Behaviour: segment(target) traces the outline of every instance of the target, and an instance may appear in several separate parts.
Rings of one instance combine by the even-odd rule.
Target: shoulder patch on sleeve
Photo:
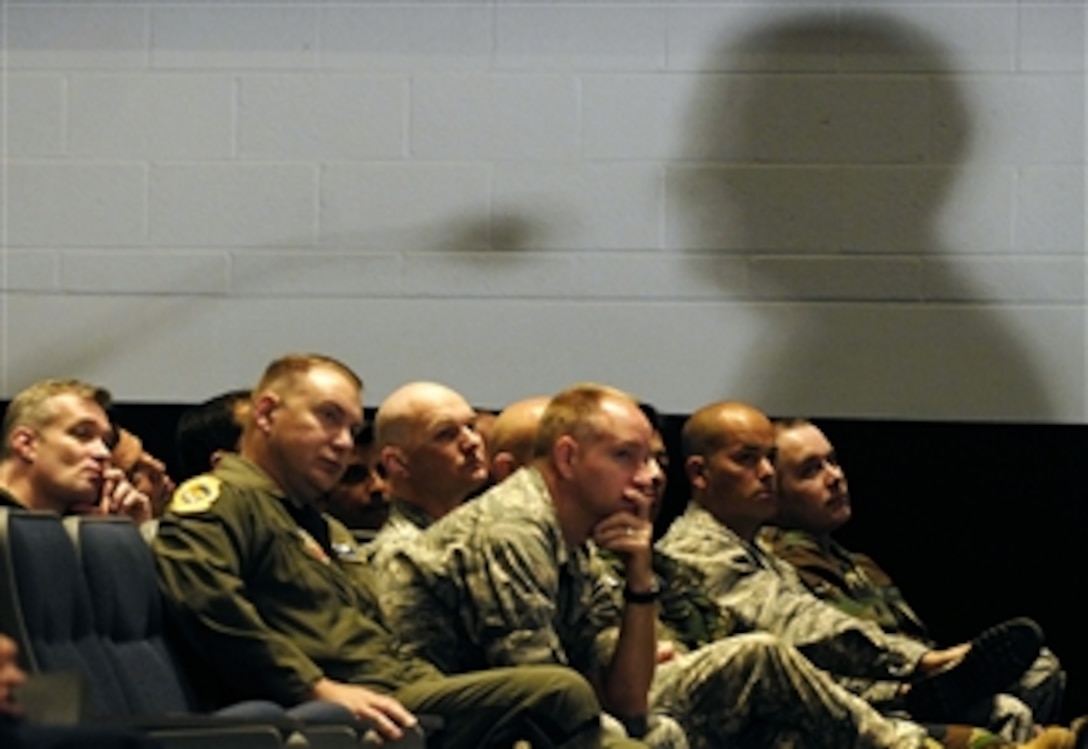
[[[192,514],[204,512],[211,508],[219,498],[222,483],[219,478],[209,475],[203,475],[191,479],[182,484],[175,492],[167,509],[178,514]]]

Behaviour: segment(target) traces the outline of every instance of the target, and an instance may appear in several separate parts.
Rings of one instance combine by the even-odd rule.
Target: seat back
[[[151,552],[136,526],[128,518],[100,516],[73,516],[64,519],[64,524],[76,552],[87,586],[96,627],[111,666],[116,672],[132,714],[147,715],[189,712],[194,708],[194,701],[164,637],[162,605]]]
[[[130,712],[126,698],[96,630],[90,598],[75,551],[59,517],[49,513],[0,508],[0,629],[15,639],[21,654],[21,662],[30,673],[67,671],[80,674],[89,687],[88,712],[93,715],[122,715]]]
[[[167,749],[284,749],[284,736],[296,727],[277,705],[258,702],[232,713],[231,718],[185,714],[187,699],[161,636],[162,618],[152,560],[142,538],[131,521],[70,520],[67,525],[55,514],[0,508],[0,629],[16,639],[25,668],[32,673],[76,672],[88,687],[89,714],[147,732]],[[81,556],[69,535],[69,530],[80,539]]]

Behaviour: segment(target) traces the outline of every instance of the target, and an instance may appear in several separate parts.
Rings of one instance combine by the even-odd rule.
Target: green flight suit
[[[313,684],[321,677],[359,685],[397,698],[412,712],[440,715],[445,720],[444,747],[483,747],[493,727],[527,717],[557,741],[575,737],[579,747],[603,743],[596,728],[599,706],[589,684],[570,669],[501,669],[447,677],[431,664],[401,652],[394,637],[374,621],[364,583],[369,572],[348,529],[306,503],[285,495],[259,468],[239,457],[228,455],[213,472],[186,482],[174,495],[153,545],[162,589],[172,616],[190,645],[240,697],[268,698],[290,706],[307,698]],[[634,742],[610,745],[642,746]]]

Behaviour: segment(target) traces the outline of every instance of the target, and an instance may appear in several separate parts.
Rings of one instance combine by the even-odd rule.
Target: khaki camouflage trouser
[[[673,716],[684,727],[691,749],[762,749],[766,747],[808,749],[919,749],[927,744],[925,728],[910,722],[884,717],[864,701],[843,689],[792,647],[765,633],[751,633],[724,638],[659,666],[650,693],[651,709]]]

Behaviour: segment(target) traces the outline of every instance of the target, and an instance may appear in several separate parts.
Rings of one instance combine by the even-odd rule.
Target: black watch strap
[[[660,587],[656,583],[649,591],[634,591],[625,586],[623,590],[623,598],[625,602],[633,604],[651,604],[657,601],[661,592]]]

